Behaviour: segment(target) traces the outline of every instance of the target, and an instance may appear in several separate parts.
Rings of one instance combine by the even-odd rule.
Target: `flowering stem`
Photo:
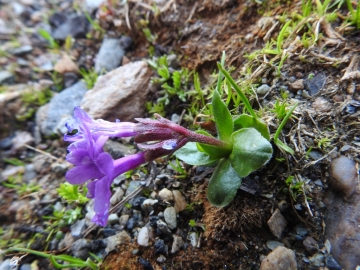
[[[192,131],[187,130],[188,134],[187,133],[187,138],[189,141],[201,143],[210,145],[228,150],[231,150],[232,148],[232,144],[215,138],[213,137],[206,136]]]

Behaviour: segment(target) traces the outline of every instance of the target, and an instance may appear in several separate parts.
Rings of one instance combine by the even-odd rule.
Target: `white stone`
[[[149,244],[149,231],[147,227],[145,226],[143,227],[142,227],[138,235],[137,242],[140,246],[148,246]]]
[[[160,199],[167,202],[172,201],[173,201],[174,197],[173,198],[173,193],[168,189],[167,188],[163,188],[159,193],[158,195]]]

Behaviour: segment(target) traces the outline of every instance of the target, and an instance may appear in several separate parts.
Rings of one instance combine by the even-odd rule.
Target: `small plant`
[[[44,219],[59,221],[62,221],[66,223],[64,224],[70,225],[74,223],[77,220],[82,217],[81,210],[83,209],[80,207],[76,207],[75,209],[71,209],[67,210],[64,208],[60,211],[54,211],[52,216],[43,216]],[[60,225],[62,223],[60,222],[61,223],[56,223],[56,225]]]
[[[285,117],[288,111],[286,108],[286,102],[280,102],[279,98],[274,105],[274,108],[270,110],[271,112],[275,113],[276,117],[281,120],[282,119]]]
[[[184,169],[182,165],[177,158],[176,160],[175,158],[175,164],[174,162],[170,162],[169,164],[177,174],[177,175],[173,177],[176,178],[187,178],[187,173],[186,169]]]
[[[97,81],[98,75],[95,71],[95,68],[92,68],[88,70],[86,70],[82,68],[81,67],[79,71],[83,78],[85,82],[88,89],[92,89],[96,82]]]
[[[217,86],[212,95],[211,110],[217,132],[216,138],[204,130],[192,131],[158,115],[155,115],[156,119],[142,118],[136,118],[138,123],[126,122],[111,122],[93,119],[83,110],[79,107],[75,107],[73,120],[67,123],[66,127],[70,133],[64,136],[64,140],[71,143],[68,149],[67,160],[76,166],[67,172],[66,177],[67,181],[72,184],[81,184],[87,182],[89,191],[88,197],[95,199],[94,205],[95,213],[92,221],[102,226],[107,225],[111,194],[111,185],[116,177],[155,159],[173,155],[191,165],[206,165],[217,166],[210,180],[207,193],[209,201],[216,206],[225,206],[231,202],[242,182],[242,178],[262,167],[271,159],[273,151],[270,141],[271,137],[268,126],[257,114],[252,108],[248,99],[223,66],[225,59],[225,52],[218,66],[219,70]],[[134,137],[134,141],[142,151],[115,160],[102,149],[108,137]],[[221,97],[222,87],[226,81],[234,88],[244,107],[243,114],[233,117],[228,107]],[[279,139],[279,135],[296,106],[296,105],[289,110],[276,131],[273,143],[283,150],[293,154],[293,150]],[[76,129],[77,133],[71,133]]]
[[[48,88],[43,89],[45,90],[39,91],[33,90],[24,92],[21,97],[22,101],[28,105],[30,105],[41,106],[45,104],[51,99],[52,95],[52,93],[50,89]]]
[[[295,177],[293,176],[289,176],[285,181],[285,182],[288,187],[289,192],[291,197],[295,202],[297,197],[297,196],[303,193],[303,186],[304,182],[302,181],[296,181]]]
[[[17,158],[3,158],[3,161],[9,164],[16,166],[25,166],[25,163],[19,159]]]
[[[302,15],[303,17],[307,17],[311,14],[312,6],[311,0],[302,0]]]
[[[8,249],[3,252],[8,253],[18,252],[31,254],[49,259],[55,268],[61,269],[74,268],[89,268],[93,270],[97,270],[98,268],[97,264],[89,258],[85,261],[82,260],[65,254],[59,255],[50,254],[45,252],[33,250],[25,248],[15,247],[11,247],[13,248]],[[18,266],[23,256],[21,257],[13,257],[13,265],[14,267]],[[59,261],[66,262],[66,264],[60,264]]]
[[[192,218],[189,222],[190,227],[195,228],[197,225],[196,221],[193,219]]]
[[[146,102],[145,106],[148,112],[151,113],[156,113],[163,116],[165,115],[165,104],[163,103],[154,103],[150,101],[148,102]]]
[[[79,186],[75,185],[72,185],[68,183],[63,183],[65,184],[60,184],[60,187],[56,189],[60,196],[69,203],[74,202],[81,204],[87,203],[89,199],[87,197],[86,199],[87,188],[85,187],[82,192],[81,194],[79,191]]]
[[[348,18],[348,19],[350,22],[350,23],[355,25],[357,29],[360,29],[360,2],[358,2],[355,11],[352,5],[351,0],[346,0],[346,3],[348,7],[350,14]]]
[[[56,41],[51,35],[49,32],[44,29],[39,29],[38,32],[40,35],[41,36],[47,41],[48,41],[49,47],[52,49],[59,49],[60,47],[58,43]]]
[[[132,207],[132,205],[128,202],[127,201],[124,205],[124,207],[128,208],[126,209],[131,209]]]
[[[266,48],[262,51],[266,54],[271,54],[278,55],[282,53],[282,46],[285,36],[289,30],[288,29],[292,21],[290,20],[284,25],[279,34],[276,43],[276,49],[269,49],[270,46],[271,48],[271,43],[268,43],[267,48]]]
[[[167,56],[165,55],[161,57],[156,61],[152,60],[148,61],[149,65],[157,71],[159,78],[152,78],[152,83],[157,84],[161,84],[161,88],[164,89],[158,92],[161,96],[157,101],[158,105],[162,103],[166,106],[170,103],[170,98],[174,97],[174,96],[178,97],[181,101],[186,102],[186,94],[184,90],[187,88],[187,85],[190,75],[189,71],[186,69],[176,70],[171,72],[168,63]]]
[[[332,140],[332,139],[325,137],[320,139],[319,139],[317,144],[318,148],[322,149],[326,149],[326,148],[330,147]]]
[[[17,176],[9,176],[8,180],[4,182],[0,183],[4,186],[8,188],[14,189],[19,196],[21,196],[36,192],[40,190],[41,187],[42,186],[31,183],[25,184],[27,183],[22,183],[22,174],[18,174]]]
[[[51,80],[53,81],[55,88],[57,92],[61,91],[63,88],[63,77],[57,72],[55,71],[50,73]]]

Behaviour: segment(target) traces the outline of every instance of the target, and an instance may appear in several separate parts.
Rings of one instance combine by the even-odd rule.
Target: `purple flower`
[[[66,134],[63,139],[71,143],[68,148],[69,153],[65,159],[76,166],[68,171],[65,177],[70,184],[83,184],[88,181],[88,192],[87,196],[94,199],[94,205],[95,215],[92,221],[100,225],[105,226],[107,222],[109,213],[111,192],[111,185],[113,181],[118,175],[135,168],[144,163],[166,155],[170,155],[190,141],[194,141],[213,145],[223,147],[225,143],[214,138],[199,134],[186,129],[156,114],[157,120],[147,119],[137,119],[139,123],[117,122],[114,123],[102,120],[94,120],[83,110],[79,107],[74,107],[74,118],[65,125],[70,133],[77,131],[75,134]],[[145,151],[115,160],[107,153],[103,149],[105,142],[111,137],[128,137],[135,136],[135,142]]]
[[[127,122],[109,122],[101,119],[95,120],[90,117],[86,112],[79,107],[74,107],[74,118],[65,124],[69,132],[71,133],[77,129],[77,134],[65,134],[64,139],[65,141],[72,142],[78,141],[78,140],[83,138],[85,129],[89,130],[93,136],[98,136],[102,135],[110,137],[129,137],[137,135],[137,133],[134,129],[136,125],[135,123]]]
[[[103,147],[109,136],[131,136],[136,134],[133,130],[134,123],[112,123],[104,121],[96,121],[91,118],[80,108],[76,107],[74,110],[74,120],[66,124],[69,131],[77,130],[78,132],[73,135],[65,135],[64,140],[72,142],[68,148],[67,161],[75,165],[75,167],[68,171],[65,177],[70,184],[82,184],[88,181],[88,197],[95,199],[94,209],[96,213],[92,221],[100,225],[105,226],[108,218],[111,194],[110,187],[115,177],[146,162],[145,160],[144,153],[134,154],[114,161],[109,154],[103,151]]]

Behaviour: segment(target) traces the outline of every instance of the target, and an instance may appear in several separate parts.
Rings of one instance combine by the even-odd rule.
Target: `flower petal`
[[[110,178],[112,178],[113,177],[114,167],[113,159],[112,158],[108,153],[104,152],[100,154],[99,154],[96,160],[97,168],[98,166],[99,171]]]
[[[100,180],[96,181],[95,186],[95,193],[94,210],[97,214],[93,217],[92,221],[102,226],[105,226],[107,222],[109,213],[110,201],[111,194],[110,187],[112,181],[106,176]]]
[[[83,165],[93,163],[90,157],[89,156],[88,151],[85,149],[76,149],[74,150],[69,152],[66,157],[66,160],[71,163],[75,165]]]
[[[95,164],[90,164],[86,165],[81,165],[73,168],[66,173],[65,177],[68,182],[72,184],[82,184],[89,180],[94,179],[100,178],[103,176],[99,171]]]

